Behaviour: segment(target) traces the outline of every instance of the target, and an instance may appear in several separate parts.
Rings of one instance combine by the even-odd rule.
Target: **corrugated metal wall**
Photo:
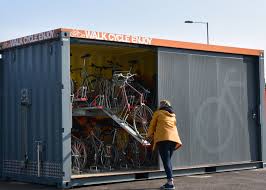
[[[247,83],[249,75],[247,71],[247,63],[245,63],[242,56],[217,54],[212,54],[190,51],[173,50],[161,48],[158,54],[158,95],[159,99],[169,99],[172,103],[176,113],[180,133],[184,146],[178,151],[174,153],[173,160],[174,168],[185,166],[192,166],[245,161],[258,160],[258,152],[256,138],[256,126],[249,126],[250,114],[249,105],[257,106],[255,101],[248,104],[248,83]],[[249,90],[256,91],[255,87],[250,86]]]
[[[261,156],[264,163],[264,167],[266,167],[266,127],[265,123],[266,119],[264,116],[266,112],[265,110],[265,106],[261,106],[260,113],[260,115],[263,117],[260,117],[261,129],[261,151],[262,155]],[[260,99],[262,103],[266,95],[265,95],[262,89],[265,88],[265,81],[264,62],[264,57],[263,53],[260,57],[259,64],[260,71],[259,75],[260,79],[260,87],[261,91],[260,92]]]
[[[22,178],[27,176],[34,177],[38,176],[37,167],[37,144],[39,140],[41,147],[40,157],[42,162],[40,166],[41,170],[40,177],[56,179],[62,177],[62,114],[61,90],[62,86],[61,77],[61,42],[59,41],[44,42],[11,49],[3,51],[3,62],[0,66],[0,70],[2,73],[2,79],[0,83],[2,95],[2,108],[1,112],[2,118],[1,122],[3,137],[3,176],[18,177]]]
[[[71,178],[72,173],[71,166],[71,139],[72,117],[72,104],[70,100],[70,46],[70,41],[69,34],[63,33],[62,38],[61,36],[62,44],[61,48],[62,56],[61,60],[62,66],[61,64],[62,76],[62,83],[64,88],[62,90],[62,127],[64,130],[61,137],[63,141],[62,144],[62,155],[63,161],[62,165],[64,174],[62,186],[67,186],[67,185]]]
[[[260,77],[259,73],[260,68],[259,57],[245,56],[244,55],[244,60],[243,58],[244,63],[247,67],[247,84],[248,110],[248,114],[247,112],[248,120],[248,127],[250,142],[249,140],[249,145],[251,153],[251,160],[262,160],[261,157],[261,137],[262,131],[261,129],[262,125],[260,122]],[[264,80],[263,83],[264,85]]]
[[[3,114],[2,105],[2,95],[3,89],[1,84],[0,87],[0,180],[2,176],[2,167],[3,161],[2,163],[3,159],[2,160],[3,156],[3,150],[2,152],[3,148],[2,150],[3,146],[3,139],[2,124],[2,112]],[[1,55],[0,60],[0,81],[3,81],[3,73],[2,66],[1,66],[3,62],[2,61],[2,52],[0,52],[0,57]]]

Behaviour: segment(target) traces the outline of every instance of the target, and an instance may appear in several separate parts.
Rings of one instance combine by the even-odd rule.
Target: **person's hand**
[[[146,137],[145,139],[146,141],[151,142],[153,141],[153,137],[151,135],[150,137]]]
[[[149,139],[148,138],[144,138],[143,140],[142,138],[142,143],[140,143],[144,146],[150,146],[151,144]]]

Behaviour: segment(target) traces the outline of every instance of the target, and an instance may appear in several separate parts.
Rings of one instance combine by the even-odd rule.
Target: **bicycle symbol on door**
[[[236,81],[230,80],[229,76],[232,76],[238,72],[234,69],[230,69],[232,70],[227,71],[225,75],[224,84],[219,97],[214,96],[212,97],[208,97],[200,106],[196,115],[196,124],[197,136],[201,146],[205,149],[210,153],[215,153],[220,152],[226,148],[230,143],[232,139],[234,134],[235,118],[233,117],[233,113],[237,114],[237,118],[240,122],[241,127],[245,124],[243,122],[244,120],[242,114],[243,110],[239,110],[239,106],[236,99],[233,94],[232,91],[233,88],[237,88],[240,90],[244,90],[243,94],[240,98],[246,95],[246,89],[241,81]],[[201,133],[201,128],[206,128],[206,119],[205,121],[206,115],[209,120],[211,124],[210,124],[213,130],[216,126],[216,130],[226,130],[226,136],[221,137],[220,141],[217,146],[207,141],[209,140]],[[208,115],[210,111],[215,105],[217,110],[214,115]],[[224,124],[227,122],[228,125]],[[206,129],[202,131],[206,131]]]

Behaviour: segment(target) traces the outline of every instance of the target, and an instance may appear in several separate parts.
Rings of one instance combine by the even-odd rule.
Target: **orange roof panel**
[[[260,56],[264,54],[262,50],[231,47],[215,45],[211,45],[196,43],[184,42],[169,40],[152,38],[140,36],[110,33],[104,32],[100,32],[88,30],[82,30],[61,28],[28,36],[7,41],[0,43],[0,50],[14,47],[49,39],[56,38],[60,32],[68,32],[71,38],[79,38],[99,40],[106,41],[111,41],[124,43],[139,44],[145,45],[165,47],[185,49],[194,50],[214,52],[227,53],[236,54],[249,55]]]

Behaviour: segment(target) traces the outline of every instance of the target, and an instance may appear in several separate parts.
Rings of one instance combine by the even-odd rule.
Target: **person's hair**
[[[166,100],[161,100],[160,103],[160,107],[171,106],[171,105],[170,101]]]

